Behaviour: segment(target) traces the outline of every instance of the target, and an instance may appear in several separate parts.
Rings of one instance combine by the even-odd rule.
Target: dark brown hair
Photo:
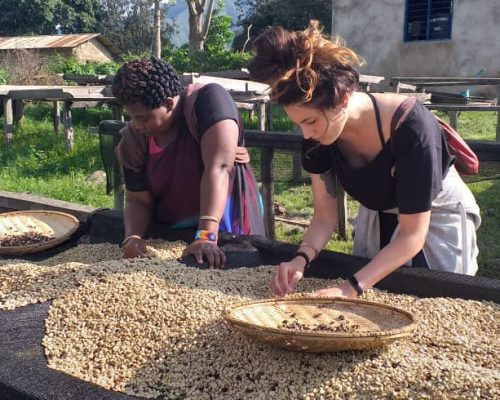
[[[271,98],[280,104],[286,105],[298,103],[306,104],[315,108],[326,109],[335,108],[340,102],[344,95],[355,90],[357,86],[359,75],[354,66],[362,65],[363,59],[344,45],[340,38],[328,38],[322,35],[318,21],[311,20],[309,26],[305,31],[291,32],[279,27],[270,28],[257,37],[254,43],[254,56],[248,67],[252,79],[269,84],[271,88]]]
[[[115,76],[112,86],[112,92],[119,102],[125,104],[140,103],[146,107],[152,109],[160,107],[167,97],[174,97],[181,93],[183,89],[182,83],[178,75],[172,65],[165,61],[156,57],[152,57],[144,60],[138,60],[124,63]]]

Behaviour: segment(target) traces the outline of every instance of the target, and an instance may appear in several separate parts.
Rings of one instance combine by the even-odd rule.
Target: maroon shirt
[[[155,215],[159,221],[177,227],[192,226],[197,224],[199,215],[200,197],[200,182],[203,171],[203,165],[200,146],[184,125],[184,129],[179,132],[175,141],[163,149],[156,144],[154,136],[148,137],[149,153],[147,165],[148,187],[153,196],[155,205]]]

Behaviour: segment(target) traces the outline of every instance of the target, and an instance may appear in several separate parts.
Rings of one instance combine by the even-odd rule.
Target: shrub
[[[85,75],[99,75],[114,74],[121,64],[114,62],[103,62],[91,61],[81,62],[75,57],[67,58],[59,55],[54,58],[50,68],[55,73],[61,73]]]
[[[62,84],[62,80],[57,75],[50,71],[47,65],[47,60],[36,51],[32,49],[17,49],[7,52],[0,60],[0,69],[4,71],[0,76],[0,84],[3,79],[8,80],[9,84],[16,85],[53,85]]]
[[[172,64],[178,73],[189,72],[201,72],[222,71],[239,69],[245,66],[251,57],[251,53],[244,53],[227,50],[214,52],[210,52],[206,51],[193,57],[189,57],[187,46],[182,46],[184,47],[166,52],[165,59]]]

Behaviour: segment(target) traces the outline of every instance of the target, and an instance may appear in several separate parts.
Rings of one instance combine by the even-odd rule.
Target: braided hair
[[[183,85],[178,75],[172,65],[165,61],[156,57],[150,57],[149,59],[132,61],[124,63],[115,76],[112,86],[112,92],[119,102],[124,105],[138,102],[150,109],[157,108],[161,106],[166,98],[178,96],[183,91]]]

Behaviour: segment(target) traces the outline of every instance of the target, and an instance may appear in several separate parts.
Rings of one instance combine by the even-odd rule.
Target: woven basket
[[[55,246],[67,240],[79,227],[79,222],[77,218],[72,215],[63,212],[40,210],[9,212],[0,214],[0,240],[8,236],[21,235],[33,233],[53,236],[55,237],[43,242],[30,244],[19,246],[4,246],[0,245],[0,254],[20,255],[23,254],[39,252]]]
[[[257,340],[292,350],[312,352],[331,352],[347,350],[358,350],[378,347],[386,345],[396,340],[409,335],[416,329],[417,325],[415,318],[411,313],[391,306],[355,299],[312,297],[276,299],[268,299],[244,303],[225,310],[224,315],[226,319],[237,330]],[[322,326],[334,327],[340,321],[353,327],[352,331],[342,332],[334,332],[317,327]],[[292,321],[306,326],[316,328],[307,331],[285,327],[284,322],[289,325]]]

